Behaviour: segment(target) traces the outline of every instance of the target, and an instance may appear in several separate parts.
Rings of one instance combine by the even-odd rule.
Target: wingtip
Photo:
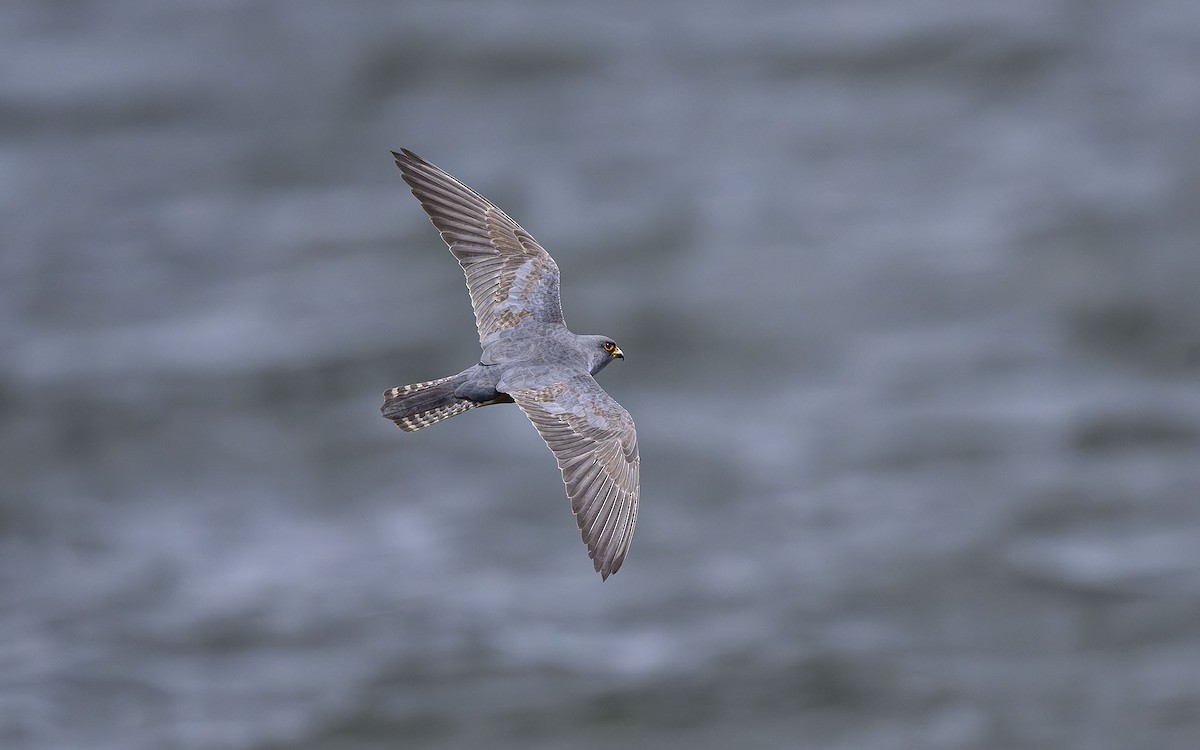
[[[405,148],[400,148],[399,151],[391,151],[396,167],[402,172],[402,178],[409,186],[413,190],[413,194],[420,198],[416,191],[417,185],[415,175],[419,174],[422,169],[428,168],[429,163],[411,151]]]
[[[424,163],[423,159],[409,149],[401,147],[398,151],[392,151],[390,152],[397,164],[406,163]]]
[[[618,572],[620,565],[619,563],[615,564],[601,564],[597,563],[595,567],[597,572],[601,575],[602,581],[607,581],[608,578]]]

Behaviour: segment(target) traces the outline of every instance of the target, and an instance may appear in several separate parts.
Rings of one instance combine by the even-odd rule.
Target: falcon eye
[[[615,343],[611,342],[605,342],[602,347],[605,351],[610,353],[614,351],[616,347]]]

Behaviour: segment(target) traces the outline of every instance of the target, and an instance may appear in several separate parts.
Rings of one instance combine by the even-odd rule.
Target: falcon
[[[566,327],[561,307],[558,265],[528,232],[476,191],[410,151],[391,152],[404,179],[464,271],[483,353],[477,363],[458,374],[386,390],[381,414],[409,433],[478,407],[515,402],[532,423],[555,457],[580,531],[596,570],[604,581],[621,567],[631,542],[638,510],[640,460],[634,423],[628,412],[601,388],[593,377],[614,360],[625,358],[619,346],[608,336],[575,334]]]

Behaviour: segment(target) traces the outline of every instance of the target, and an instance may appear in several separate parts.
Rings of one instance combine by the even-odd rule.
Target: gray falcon
[[[605,579],[623,564],[634,530],[638,508],[640,459],[634,424],[630,414],[602,389],[593,376],[624,353],[606,336],[573,334],[565,325],[560,302],[559,269],[549,254],[522,228],[481,194],[404,148],[393,156],[405,180],[465,273],[482,349],[480,362],[455,375],[387,390],[381,412],[408,433],[477,407],[514,401],[531,421],[556,458],[581,535],[597,572]]]

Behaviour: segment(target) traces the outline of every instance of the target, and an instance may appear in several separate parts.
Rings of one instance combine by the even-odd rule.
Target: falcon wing
[[[463,268],[473,307],[481,344],[492,334],[519,325],[526,319],[563,324],[559,288],[559,271],[555,262],[533,237],[483,196],[435,166],[405,149],[392,153],[404,179]]]
[[[638,506],[640,460],[634,424],[628,412],[606,393],[589,374],[574,376],[542,388],[514,390],[509,393],[532,422],[557,459],[574,514],[596,571],[605,579],[622,566],[635,526]]]

